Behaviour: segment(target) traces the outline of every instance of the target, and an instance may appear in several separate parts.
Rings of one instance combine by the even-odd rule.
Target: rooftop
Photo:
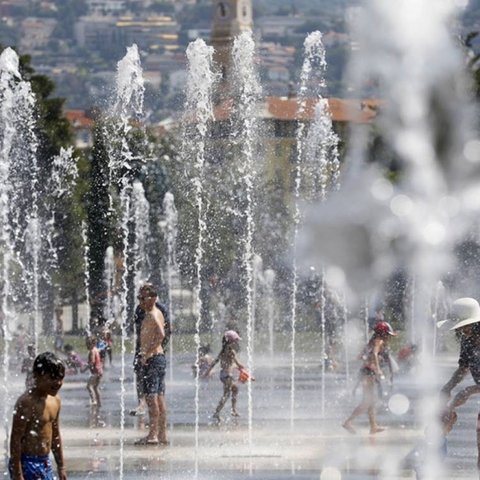
[[[299,113],[299,100],[295,97],[266,97],[258,106],[259,118],[285,121],[292,121],[296,120],[313,121],[315,113],[315,107],[318,102],[317,98],[308,98],[303,112]],[[329,98],[327,100],[331,116],[333,122],[350,122],[362,124],[370,123],[376,118],[381,101],[374,99],[366,99],[364,100],[352,99]],[[223,121],[229,119],[233,105],[232,100],[226,100],[215,108],[214,114],[217,121]]]

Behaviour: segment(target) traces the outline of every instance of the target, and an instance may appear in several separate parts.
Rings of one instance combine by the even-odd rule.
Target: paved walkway
[[[239,400],[240,420],[228,418],[228,404],[224,412],[224,422],[219,426],[211,425],[210,416],[221,394],[221,385],[217,376],[202,384],[199,394],[198,447],[195,442],[195,387],[191,372],[192,357],[178,354],[174,359],[173,380],[167,380],[167,394],[171,445],[167,447],[135,446],[134,441],[145,434],[140,420],[126,415],[124,429],[120,429],[122,400],[127,410],[135,406],[130,357],[126,360],[125,393],[121,394],[119,358],[113,367],[107,367],[102,392],[104,403],[102,414],[106,427],[89,428],[88,394],[85,389],[86,375],[68,376],[61,392],[62,402],[62,428],[69,479],[101,478],[106,479],[220,479],[231,480],[248,476],[257,479],[285,479],[290,478],[324,480],[389,478],[415,478],[413,472],[398,467],[400,461],[422,437],[422,430],[415,420],[418,392],[409,376],[399,376],[392,393],[403,393],[410,401],[410,408],[406,414],[396,416],[385,408],[380,408],[379,421],[389,429],[375,436],[367,435],[366,419],[360,419],[358,435],[350,435],[339,426],[358,399],[351,397],[351,384],[347,387],[344,374],[329,373],[326,379],[326,399],[324,419],[322,413],[321,367],[315,359],[299,358],[296,373],[295,396],[295,415],[292,429],[290,414],[290,368],[287,355],[276,359],[274,367],[268,358],[258,358],[255,374],[257,380],[253,385],[253,428],[248,427],[247,387],[242,385]],[[475,430],[478,401],[472,400],[459,411],[459,421],[449,440],[449,455],[442,478],[476,479],[475,466],[476,457]],[[439,362],[437,375],[441,384],[455,368],[455,358],[447,358]],[[10,389],[14,398],[21,391],[23,376],[13,379]]]

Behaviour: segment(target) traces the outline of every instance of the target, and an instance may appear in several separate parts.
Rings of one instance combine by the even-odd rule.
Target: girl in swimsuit
[[[235,347],[240,338],[237,332],[233,330],[227,330],[222,339],[222,348],[217,358],[213,361],[205,375],[207,377],[213,368],[219,361],[221,366],[220,379],[223,385],[223,394],[212,417],[217,421],[220,421],[220,413],[228,399],[231,395],[231,415],[235,417],[239,416],[236,407],[238,388],[236,381],[233,376],[233,372],[235,368],[242,369],[245,367],[236,359]]]
[[[374,333],[370,339],[362,355],[363,364],[360,370],[360,380],[363,391],[362,400],[360,404],[354,409],[352,413],[343,424],[343,427],[351,433],[355,435],[356,431],[352,424],[354,419],[366,412],[368,416],[370,430],[370,434],[379,433],[385,429],[377,425],[375,411],[375,404],[377,385],[384,376],[380,366],[380,357],[387,348],[390,337],[396,335],[391,326],[386,321],[379,321],[374,328]]]

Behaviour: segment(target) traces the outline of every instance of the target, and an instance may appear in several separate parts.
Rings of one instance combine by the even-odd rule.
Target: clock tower
[[[252,7],[252,0],[213,0],[213,21],[211,37],[211,43],[215,50],[214,57],[215,64],[220,71],[222,76],[222,83],[227,82],[230,75],[231,55],[234,39],[243,32],[251,30],[253,26]]]

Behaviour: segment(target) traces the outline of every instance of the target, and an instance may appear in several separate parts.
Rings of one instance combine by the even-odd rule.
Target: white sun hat
[[[458,299],[453,302],[450,314],[448,320],[441,321],[437,323],[439,327],[447,322],[454,321],[458,322],[449,330],[455,330],[474,323],[480,322],[480,304],[473,298],[466,297]]]

